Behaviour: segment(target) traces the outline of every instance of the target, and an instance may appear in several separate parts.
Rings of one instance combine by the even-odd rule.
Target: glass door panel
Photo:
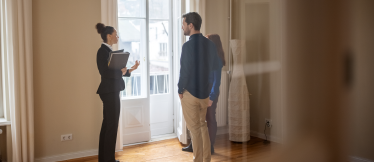
[[[127,64],[127,68],[131,68],[135,63],[136,59],[142,62],[141,63],[137,70],[133,71],[130,77],[124,77],[126,89],[122,91],[121,96],[125,98],[136,97],[141,97],[143,98],[147,96],[147,92],[145,87],[147,87],[146,81],[147,79],[147,64],[145,63],[146,53],[146,33],[145,35],[146,27],[146,20],[142,19],[120,18],[118,22],[119,26],[119,36],[120,38],[118,43],[119,49],[123,49],[129,52],[130,56]]]
[[[170,92],[169,78],[170,72],[170,65],[169,42],[169,21],[155,21],[151,20],[149,24],[149,48],[150,70],[150,95],[157,94],[164,94]]]
[[[170,0],[149,0],[149,9],[150,19],[169,19],[170,7]]]
[[[146,16],[146,0],[118,0],[118,17],[130,17],[145,18]]]
[[[172,38],[170,30],[171,26],[169,18],[170,16],[170,0],[149,0],[149,18],[150,16],[149,25],[149,42],[150,78],[150,113],[151,135],[154,136],[173,133],[174,129],[173,93],[171,93],[172,77],[170,77],[172,73],[171,68],[172,64],[171,60],[171,40]]]

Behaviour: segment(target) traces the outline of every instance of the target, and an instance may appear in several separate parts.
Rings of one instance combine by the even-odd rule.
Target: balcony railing
[[[170,79],[169,72],[159,72],[157,73],[151,73],[150,76],[150,95],[166,94],[170,92],[169,81]],[[131,77],[123,77],[125,84],[126,88],[125,90],[121,92],[122,97],[137,97],[141,96],[141,75],[139,74],[132,74]]]

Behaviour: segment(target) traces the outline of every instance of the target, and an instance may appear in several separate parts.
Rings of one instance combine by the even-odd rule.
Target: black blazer
[[[126,74],[122,75],[122,71],[120,70],[112,70],[108,68],[108,62],[109,52],[112,51],[110,48],[103,44],[102,44],[97,53],[97,65],[99,72],[101,76],[101,82],[98,88],[97,93],[98,94],[108,93],[112,92],[116,92],[124,90],[125,88],[124,79],[123,81],[122,76],[124,76],[128,77],[131,76],[128,69]]]

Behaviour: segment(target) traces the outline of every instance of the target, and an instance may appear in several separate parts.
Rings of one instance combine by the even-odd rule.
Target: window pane
[[[145,17],[146,15],[146,1],[144,0],[118,0],[118,16],[121,17]]]
[[[182,29],[182,18],[178,18],[178,21],[176,21],[181,23],[177,23],[177,34],[176,32],[177,36],[177,51],[178,49],[177,54],[180,55],[181,55],[182,39],[182,36],[184,31]],[[179,70],[179,67],[178,68]]]
[[[149,11],[150,19],[169,19],[169,0],[150,0],[149,3]]]
[[[170,89],[169,88],[169,74],[151,74],[150,77],[150,93],[151,95],[156,94],[164,94],[169,93]]]
[[[136,70],[131,73],[131,77],[123,77],[126,85],[126,89],[122,93],[122,97],[142,97],[146,96],[146,92],[144,87],[146,87],[147,66],[143,59],[146,55],[146,29],[145,20],[139,19],[119,19],[118,26],[119,24],[119,36],[120,38],[118,43],[119,49],[123,49],[129,52],[130,56],[127,65],[127,69],[134,65],[136,60],[142,61],[141,63],[137,70]]]
[[[150,21],[149,26],[149,47],[150,69],[150,93],[153,94],[169,93],[169,75],[170,71],[169,68],[170,62],[169,56],[170,58],[169,51],[169,21]]]

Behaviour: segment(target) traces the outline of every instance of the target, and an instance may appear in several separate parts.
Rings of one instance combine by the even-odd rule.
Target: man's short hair
[[[193,25],[195,30],[199,31],[201,27],[202,22],[202,18],[201,17],[198,13],[194,12],[190,12],[185,14],[181,17],[185,18],[185,22],[186,22],[188,26],[191,22]]]

